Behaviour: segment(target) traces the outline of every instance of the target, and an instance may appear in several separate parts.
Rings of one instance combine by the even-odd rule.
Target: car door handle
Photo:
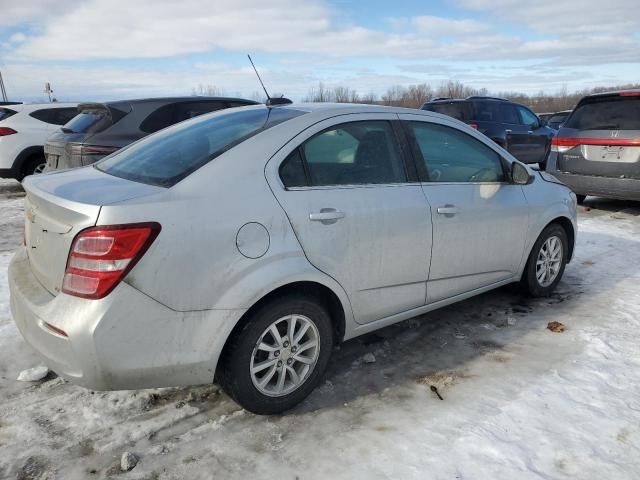
[[[448,204],[437,208],[437,213],[442,215],[449,216],[453,216],[458,213],[458,208],[454,205]]]
[[[512,130],[510,129],[506,129],[505,132],[507,134],[511,134],[512,132]]]
[[[319,221],[324,224],[328,224],[335,223],[336,221],[345,217],[345,213],[334,209],[327,208],[323,208],[320,212],[310,213],[308,218],[312,221]]]
[[[530,136],[531,135],[533,134],[533,130],[532,132],[531,130],[527,132]]]

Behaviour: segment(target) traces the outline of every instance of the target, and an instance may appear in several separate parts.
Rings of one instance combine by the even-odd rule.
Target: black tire
[[[579,204],[583,204],[587,196],[586,195],[582,195],[576,194],[577,199],[577,203]]]
[[[561,279],[564,272],[568,255],[568,240],[566,232],[563,227],[558,224],[554,223],[546,227],[540,235],[534,245],[531,251],[520,283],[525,292],[532,297],[542,297],[549,296],[555,289]],[[541,249],[546,241],[553,236],[559,237],[562,248],[562,256],[560,268],[554,280],[550,285],[544,286],[538,281],[536,274],[536,263]]]
[[[26,161],[22,168],[21,176],[18,181],[22,181],[26,176],[32,175],[41,167],[46,166],[46,160],[44,156],[38,155],[33,157],[32,157]],[[41,173],[39,171],[36,173]]]
[[[327,367],[333,347],[333,331],[330,316],[322,303],[312,298],[296,294],[291,294],[268,302],[258,308],[250,317],[240,330],[235,333],[226,347],[221,360],[218,379],[225,392],[241,406],[252,413],[263,415],[277,414],[290,409],[306,398],[319,383]],[[312,321],[317,328],[320,344],[318,358],[314,368],[298,388],[287,395],[275,397],[267,395],[259,391],[253,383],[250,371],[251,360],[254,349],[264,332],[277,320],[292,314],[303,315]]]

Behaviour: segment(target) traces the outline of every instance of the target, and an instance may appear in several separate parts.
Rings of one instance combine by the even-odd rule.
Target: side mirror
[[[528,170],[525,166],[518,162],[513,162],[511,165],[511,179],[514,184],[522,185],[526,185],[530,184],[534,181],[534,177],[530,174]]]

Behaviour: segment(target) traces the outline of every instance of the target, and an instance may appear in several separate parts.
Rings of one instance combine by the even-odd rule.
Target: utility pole
[[[4,102],[8,102],[8,98],[4,84],[2,76],[2,74],[0,71],[0,92],[2,96],[2,101]]]

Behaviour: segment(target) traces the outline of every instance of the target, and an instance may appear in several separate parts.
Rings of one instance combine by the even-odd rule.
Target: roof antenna
[[[267,97],[266,106],[270,107],[272,106],[289,104],[294,103],[289,99],[283,96],[279,98],[272,98],[269,94],[255,66],[250,55],[248,54],[248,58]]]

